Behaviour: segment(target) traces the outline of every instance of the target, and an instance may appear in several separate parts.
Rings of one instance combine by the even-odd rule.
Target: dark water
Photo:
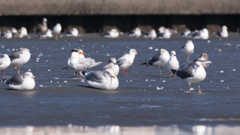
[[[227,131],[231,129],[240,124],[239,115],[240,109],[239,70],[240,35],[232,32],[229,39],[220,40],[212,35],[209,40],[193,40],[195,47],[195,52],[190,57],[191,60],[198,56],[204,52],[208,54],[212,63],[207,70],[207,78],[200,85],[202,90],[202,94],[193,93],[193,94],[186,93],[188,87],[187,83],[179,78],[160,77],[159,72],[157,67],[147,67],[139,65],[159,52],[160,47],[169,50],[167,51],[175,50],[179,61],[181,65],[185,65],[187,57],[180,52],[182,45],[186,43],[187,39],[174,35],[172,39],[168,40],[157,39],[153,40],[142,38],[131,38],[124,35],[116,39],[108,39],[100,37],[98,34],[89,34],[76,38],[69,38],[63,37],[56,41],[52,39],[41,40],[35,37],[22,39],[0,39],[1,53],[11,54],[21,47],[26,47],[30,49],[32,56],[29,62],[21,68],[21,72],[31,69],[34,75],[38,77],[36,81],[36,89],[30,92],[6,91],[7,86],[1,82],[0,100],[1,98],[0,106],[1,110],[0,117],[0,126],[21,126],[26,125],[43,126],[50,125],[54,126],[59,125],[81,125],[94,126],[109,125],[129,126],[136,131],[139,126],[144,126],[148,132],[148,126],[155,133],[164,132],[164,129],[172,129],[170,133],[181,133],[196,134],[193,130],[195,126],[201,125],[205,125],[204,129],[211,128],[211,132],[206,132],[210,134],[225,133],[218,124],[223,124]],[[86,87],[86,83],[80,81],[79,77],[73,77],[73,71],[69,70],[64,71],[62,68],[67,66],[67,60],[70,56],[70,50],[73,48],[81,48],[87,54],[86,57],[91,57],[98,61],[102,61],[104,63],[90,70],[97,70],[106,64],[110,56],[118,58],[129,51],[129,48],[135,48],[138,52],[140,56],[136,56],[134,63],[128,70],[129,76],[123,76],[121,72],[118,77],[120,82],[119,89],[112,91],[99,90]],[[12,76],[18,72],[11,67],[4,72],[8,76]],[[168,74],[165,66],[161,72],[167,76]],[[196,83],[191,86],[197,91]],[[99,126],[91,131],[98,130]],[[35,56],[39,58],[39,62],[35,57]],[[177,129],[174,128],[176,123]]]

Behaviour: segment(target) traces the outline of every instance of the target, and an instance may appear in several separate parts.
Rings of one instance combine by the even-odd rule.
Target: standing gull
[[[29,49],[25,48],[20,48],[20,51],[18,52],[16,52],[9,56],[11,60],[11,65],[12,65],[16,68],[14,69],[18,68],[18,73],[19,75],[20,67],[21,66],[25,64],[29,61],[31,55]]]
[[[100,89],[110,90],[114,90],[118,88],[119,84],[119,82],[117,76],[115,76],[113,70],[111,69],[107,69],[107,70],[96,71],[92,71],[85,73],[84,71],[83,74],[88,84],[92,87]]]
[[[55,40],[58,40],[58,35],[61,33],[62,27],[60,23],[57,23],[53,28],[53,30],[52,30],[54,34],[56,34]]]
[[[34,89],[35,85],[35,80],[33,80],[37,77],[33,76],[33,74],[32,73],[28,71],[29,72],[25,72],[24,75],[18,75],[20,74],[12,76],[10,79],[6,80],[3,81],[11,88],[17,90],[30,90]]]
[[[124,71],[126,71],[126,76],[127,74],[127,69],[133,64],[135,57],[135,55],[139,55],[135,49],[130,49],[129,53],[127,54],[125,54],[117,60],[117,63],[122,71],[123,71],[123,75],[124,75]]]
[[[37,31],[36,31],[39,36],[45,33],[48,29],[47,23],[47,19],[45,18],[43,18],[42,23],[37,25]]]
[[[119,66],[118,66],[116,58],[112,57],[111,57],[108,62],[108,64],[103,67],[102,70],[112,69],[116,77],[117,75],[118,77],[119,71]]]
[[[189,92],[191,92],[191,83],[197,83],[199,91],[197,92],[200,93],[201,93],[200,87],[199,83],[205,79],[206,77],[206,72],[203,66],[201,65],[203,64],[207,64],[212,62],[204,60],[202,61],[203,60],[199,60],[197,61],[196,61],[188,65],[183,67],[178,70],[172,70],[172,72],[176,74],[179,77],[187,81],[189,86]]]
[[[0,70],[2,70],[2,76],[4,76],[4,74],[3,70],[5,70],[8,66],[9,68],[9,66],[11,63],[11,61],[8,55],[7,54],[3,54],[3,58],[0,58]]]
[[[155,55],[149,60],[144,63],[140,64],[143,65],[147,65],[145,66],[151,65],[159,67],[160,76],[162,76],[162,75],[161,71],[162,67],[166,66],[168,61],[169,61],[170,57],[169,52],[165,49],[160,49],[160,53]]]
[[[179,61],[177,60],[176,53],[175,51],[171,51],[171,57],[168,62],[167,64],[167,68],[169,72],[170,73],[169,78],[171,78],[172,71],[170,70],[177,70],[179,67]],[[176,74],[175,77],[176,79]]]
[[[228,28],[224,25],[223,27],[222,25],[222,30],[218,32],[216,32],[216,34],[218,37],[227,38],[228,36]]]
[[[188,40],[186,44],[182,46],[181,52],[182,52],[186,55],[188,56],[187,61],[188,63],[189,61],[189,57],[193,52],[194,54],[194,45],[192,41],[193,40]]]

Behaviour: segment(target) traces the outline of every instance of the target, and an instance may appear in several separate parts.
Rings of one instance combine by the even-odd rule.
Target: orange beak
[[[135,55],[140,55],[138,53]]]
[[[78,53],[84,55],[84,52],[80,52]]]

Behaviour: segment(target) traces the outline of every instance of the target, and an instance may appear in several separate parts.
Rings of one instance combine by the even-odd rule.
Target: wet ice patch
[[[153,48],[154,47],[149,47],[149,50],[152,50]]]
[[[165,88],[163,87],[157,87],[157,90],[163,90]]]
[[[223,69],[222,71],[221,69],[220,73],[224,73]]]
[[[220,80],[220,82],[224,82],[224,80]]]

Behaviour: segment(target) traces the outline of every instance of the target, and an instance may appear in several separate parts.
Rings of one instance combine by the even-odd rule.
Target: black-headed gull
[[[117,89],[119,85],[119,81],[117,77],[114,73],[112,69],[105,69],[107,70],[93,71],[87,72],[83,72],[83,74],[89,86],[90,85],[92,87],[100,89],[109,90],[113,90]]]
[[[31,55],[29,49],[25,48],[20,48],[20,49],[19,51],[14,53],[9,56],[11,60],[11,66],[12,64],[15,68],[16,69],[17,67],[18,71],[18,73],[19,75],[20,67],[21,66],[25,64],[29,61]]]
[[[187,62],[189,62],[189,57],[190,55],[194,53],[194,45],[192,41],[193,40],[188,40],[186,44],[182,46],[181,51],[182,52],[186,55],[189,56],[187,58]]]
[[[167,68],[169,72],[170,73],[169,78],[171,78],[172,71],[170,70],[175,70],[179,69],[179,61],[177,60],[176,53],[175,51],[171,51],[171,56],[167,64]],[[176,76],[175,77],[176,79]]]
[[[162,76],[162,75],[161,71],[162,67],[166,66],[168,61],[170,58],[169,52],[165,49],[160,49],[160,53],[155,55],[149,60],[141,64],[142,65],[146,65],[146,66],[150,65],[159,67],[160,76]]]
[[[118,63],[117,65],[117,61],[115,57],[111,57],[108,62],[108,64],[103,67],[102,70],[111,69],[112,69],[116,77],[117,75],[118,77],[119,72],[119,68],[120,70]]]
[[[225,26],[222,26],[222,30],[218,32],[216,32],[216,35],[219,37],[223,38],[227,38],[229,34],[228,35],[228,30],[227,26],[223,25]]]
[[[2,70],[2,76],[4,76],[4,72],[3,72],[8,66],[9,68],[9,66],[11,63],[11,61],[8,55],[7,54],[3,54],[3,56],[4,57],[0,58],[0,70]]]
[[[197,61],[196,61],[188,65],[183,67],[178,70],[172,70],[172,72],[176,74],[179,77],[187,81],[189,86],[189,90],[191,93],[191,83],[197,83],[199,91],[197,92],[200,93],[201,93],[200,87],[199,83],[205,79],[206,77],[206,72],[203,66],[201,65],[204,64],[208,64],[212,62],[204,60],[199,60]]]
[[[25,75],[18,75],[20,74],[12,76],[10,79],[6,80],[3,81],[12,89],[17,90],[31,90],[35,88],[35,80],[33,80],[37,77],[33,76],[34,75],[30,72],[28,71],[23,74]]]
[[[135,57],[135,55],[139,55],[135,49],[130,49],[129,53],[127,54],[125,54],[117,60],[117,63],[122,71],[123,71],[123,75],[124,75],[124,71],[126,71],[126,76],[127,74],[127,69],[133,64]]]

